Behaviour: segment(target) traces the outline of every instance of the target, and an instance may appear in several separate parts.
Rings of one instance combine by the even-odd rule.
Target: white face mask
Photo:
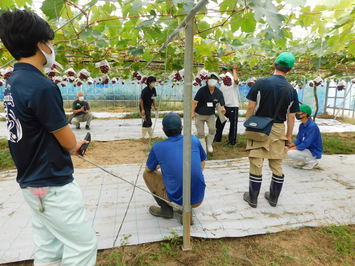
[[[84,101],[84,96],[80,96],[79,98],[78,96],[79,101]]]
[[[211,87],[216,87],[216,86],[218,82],[217,80],[213,79],[209,79],[208,82],[208,86]]]
[[[46,64],[44,64],[44,67],[47,68],[51,68],[53,64],[57,63],[56,62],[55,59],[55,55],[54,48],[48,43],[46,43],[46,44],[51,51],[52,52],[51,54],[47,54],[47,53],[40,49],[44,56],[46,60]]]
[[[151,88],[155,88],[156,84],[155,82],[152,82],[150,85]]]

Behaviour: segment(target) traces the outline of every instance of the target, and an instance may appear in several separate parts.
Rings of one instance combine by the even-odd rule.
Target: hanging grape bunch
[[[83,85],[83,81],[80,79],[76,79],[75,84],[75,86],[79,87]]]
[[[9,79],[13,71],[13,68],[11,67],[9,67],[5,69],[4,74],[4,79],[7,80]]]
[[[47,76],[52,79],[54,78],[52,77],[55,77],[58,72],[59,74],[59,71],[54,68],[49,68],[51,69],[47,69],[46,72]]]
[[[208,78],[208,71],[207,71],[203,69],[202,71],[201,69],[199,76],[201,80],[207,80]]]
[[[194,86],[202,86],[202,80],[198,77],[195,78]]]
[[[174,80],[177,81],[181,81],[182,79],[182,78],[179,72],[176,72],[174,76]]]
[[[227,86],[232,86],[233,83],[231,78],[227,75],[221,75],[222,80],[224,85]]]
[[[98,77],[99,78],[95,78],[94,81],[95,84],[101,84],[102,82],[102,78]]]
[[[194,83],[193,85],[196,86],[202,86],[202,82],[205,81],[207,81],[208,77],[208,71],[204,69],[203,69],[199,71],[195,78]]]
[[[355,78],[354,78],[351,80],[352,84],[355,84]]]
[[[147,78],[148,77],[144,76],[141,81],[141,84],[146,84],[147,80]]]
[[[64,72],[70,77],[75,77],[76,75],[76,73],[74,69],[72,68],[70,68]]]
[[[66,82],[67,80],[68,82],[68,78],[65,74],[62,78],[62,81]]]
[[[183,69],[175,73],[173,73],[170,77],[172,78],[173,82],[179,82],[183,80],[184,76],[184,69]]]
[[[62,82],[62,78],[60,77],[54,77],[53,80],[54,83],[57,84],[61,83]]]
[[[68,79],[69,82],[72,83],[77,79],[73,76],[69,76]]]
[[[112,78],[111,81],[112,84],[117,84],[118,81],[117,78]]]
[[[108,62],[106,61],[108,60],[103,60],[95,64],[96,67],[99,67],[101,72],[105,74],[107,74],[109,72],[110,68],[110,66]]]
[[[109,76],[105,75],[107,76],[103,76],[102,79],[101,85],[102,84],[103,85],[107,85],[109,82],[110,81]]]
[[[253,86],[256,81],[256,78],[254,77],[250,78],[246,81],[247,86],[250,88]]]
[[[343,80],[341,81],[337,84],[336,90],[337,89],[338,91],[342,91],[345,90],[346,86],[346,82]]]
[[[83,70],[80,70],[78,74],[79,74],[79,79],[83,80],[87,80],[90,76],[90,72],[89,72],[85,69],[81,69]]]
[[[87,81],[88,86],[89,85],[91,85],[95,82],[94,81],[90,76]]]
[[[0,79],[0,87],[4,85],[5,84],[4,80]]]
[[[323,81],[321,77],[318,76],[318,77],[313,80],[314,86],[317,87],[321,85]]]
[[[133,77],[137,79],[139,82],[142,78],[142,75],[137,72],[134,72],[133,75]]]

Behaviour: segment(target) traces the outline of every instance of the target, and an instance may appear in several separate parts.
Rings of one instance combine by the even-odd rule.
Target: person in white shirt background
[[[225,101],[226,116],[230,122],[230,126],[228,140],[228,144],[235,145],[237,142],[238,115],[239,109],[240,97],[238,83],[239,85],[239,79],[236,71],[237,67],[236,66],[230,67],[223,66],[222,69],[221,79],[222,79],[220,90],[222,91]],[[214,142],[221,142],[223,130],[227,122],[221,123],[219,117],[216,121],[216,132]]]

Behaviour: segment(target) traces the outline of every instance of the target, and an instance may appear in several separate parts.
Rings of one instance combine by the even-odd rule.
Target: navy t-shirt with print
[[[73,166],[70,155],[67,151],[63,149],[57,140],[51,132],[55,131],[62,128],[67,125],[67,121],[63,107],[63,100],[59,88],[51,81],[44,76],[38,69],[31,65],[26,63],[18,63],[14,65],[14,70],[6,85],[4,96],[4,105],[7,119],[8,137],[8,141],[11,154],[18,171],[17,176],[17,180],[21,188],[32,187],[61,186],[69,183],[73,181]]]
[[[278,75],[273,75],[268,77],[257,80],[247,95],[247,99],[253,101],[258,102],[258,93],[259,95],[260,101],[257,109],[256,116],[268,117],[273,118],[278,104],[281,98],[282,92],[284,88],[288,88],[289,90],[287,95],[276,117],[275,122],[278,123],[283,123],[286,119],[286,114],[299,112],[299,104],[297,92],[287,80],[284,76]]]

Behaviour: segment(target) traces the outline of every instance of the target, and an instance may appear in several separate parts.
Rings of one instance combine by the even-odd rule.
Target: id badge
[[[213,103],[211,102],[207,102],[207,107],[213,107]]]

